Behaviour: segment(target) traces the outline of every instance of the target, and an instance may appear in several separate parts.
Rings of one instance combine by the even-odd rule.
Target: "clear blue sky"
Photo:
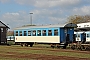
[[[32,23],[36,25],[40,25],[44,24],[42,25],[51,24],[62,24],[67,22],[67,18],[72,15],[90,15],[90,0],[0,0],[0,20],[6,24],[6,25],[9,24],[8,26],[12,29],[10,30],[12,30],[17,27],[20,27],[21,26],[30,24],[30,14],[28,13],[32,12],[33,13],[32,18],[33,22]]]

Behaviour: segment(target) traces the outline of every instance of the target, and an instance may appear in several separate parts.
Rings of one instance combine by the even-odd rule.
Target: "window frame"
[[[36,30],[32,30],[32,36],[36,36]]]
[[[37,36],[41,36],[41,30],[37,30]]]
[[[18,36],[18,33],[20,32],[16,31],[15,32],[15,36]]]
[[[46,36],[47,35],[46,30],[42,30],[42,36]]]
[[[54,36],[58,36],[58,29],[54,29]]]
[[[27,36],[27,31],[22,31],[24,32],[24,36]]]
[[[28,31],[28,36],[31,36],[31,30]]]
[[[48,31],[48,36],[52,36],[52,30],[50,28]]]
[[[23,36],[22,31],[19,31],[19,36]]]
[[[86,34],[86,37],[89,38],[90,36],[90,34]]]

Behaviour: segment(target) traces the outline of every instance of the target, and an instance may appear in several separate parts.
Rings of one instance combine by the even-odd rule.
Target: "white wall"
[[[60,43],[60,36],[15,36],[15,42],[37,42],[42,43],[40,42],[45,43]]]
[[[86,23],[81,23],[77,24],[78,27],[76,28],[79,28],[90,27],[90,22]]]

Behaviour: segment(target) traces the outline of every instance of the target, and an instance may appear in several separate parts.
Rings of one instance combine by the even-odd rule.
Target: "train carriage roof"
[[[90,27],[85,27],[81,28],[76,28],[73,30],[78,31],[90,31]]]
[[[61,25],[60,24],[56,25],[41,25],[31,26],[19,27],[18,27],[13,30],[23,29],[36,28],[57,28],[55,27],[59,28],[57,27],[63,28],[61,27],[66,28],[73,27],[77,27],[77,25],[72,23],[70,23]]]
[[[76,31],[90,31],[90,22],[85,22],[87,23],[81,23],[77,24],[77,28],[73,29]]]

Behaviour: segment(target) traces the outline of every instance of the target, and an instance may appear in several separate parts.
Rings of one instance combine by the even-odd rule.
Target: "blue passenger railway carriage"
[[[79,41],[80,43],[80,41],[84,43],[86,43],[90,42],[90,22],[88,23],[81,23],[76,25],[79,27],[76,28],[74,34],[76,34],[76,41]]]
[[[76,25],[79,26],[75,29],[73,30],[75,30],[74,33],[76,35],[75,38],[75,42],[77,43],[75,43],[70,47],[73,49],[88,50],[90,51],[90,22],[87,23],[81,23]]]
[[[27,46],[30,45],[32,47],[34,43],[40,43],[43,44],[41,43],[45,44],[43,43],[47,44],[51,44],[51,47],[58,46],[56,47],[62,46],[63,48],[67,48],[66,47],[69,43],[73,42],[74,36],[74,27],[77,27],[77,25],[72,23],[67,23],[69,24],[59,25],[52,25],[38,26],[32,26],[22,27],[16,28],[14,29],[15,43],[20,43],[22,47],[23,45]]]

